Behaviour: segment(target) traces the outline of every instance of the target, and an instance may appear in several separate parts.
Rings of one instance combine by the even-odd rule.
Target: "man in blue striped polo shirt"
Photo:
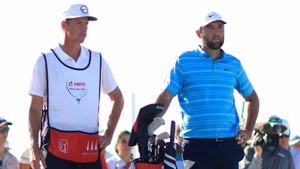
[[[238,169],[238,164],[244,155],[243,147],[247,141],[251,138],[254,126],[258,115],[259,107],[259,99],[239,60],[221,49],[224,42],[224,27],[226,23],[217,12],[210,12],[201,21],[200,26],[196,32],[200,40],[199,46],[194,50],[185,52],[178,57],[167,79],[166,86],[155,102],[164,104],[164,111],[158,115],[163,116],[167,110],[173,98],[177,96],[181,108],[182,118],[182,130],[180,135],[183,139],[184,152],[183,155],[185,168],[192,169]],[[236,89],[245,100],[246,106],[246,115],[242,126],[240,125],[239,116],[235,105],[234,94]]]

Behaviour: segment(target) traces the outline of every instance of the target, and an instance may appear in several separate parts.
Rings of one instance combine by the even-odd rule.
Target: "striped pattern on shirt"
[[[204,51],[200,49],[186,52],[178,57],[174,66],[171,70],[167,81],[165,90],[176,96],[177,94],[181,110],[183,120],[181,136],[185,138],[217,138],[232,137],[236,136],[239,125],[239,116],[235,106],[234,95],[234,90],[236,90],[244,97],[250,96],[254,90],[239,60],[233,56],[226,53],[222,50],[222,57],[217,60],[213,60],[213,58]]]

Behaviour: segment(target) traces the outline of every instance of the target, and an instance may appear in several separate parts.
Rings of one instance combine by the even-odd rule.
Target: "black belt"
[[[231,141],[236,140],[235,137],[229,137],[227,138],[208,138],[210,139],[202,138],[196,138],[198,139],[194,138],[186,138],[186,140],[195,141],[211,142],[218,142]]]

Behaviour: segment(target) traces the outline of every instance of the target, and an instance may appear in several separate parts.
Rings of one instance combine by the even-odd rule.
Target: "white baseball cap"
[[[204,16],[206,17],[202,18],[202,20],[200,24],[200,27],[206,26],[208,24],[215,21],[220,21],[224,23],[225,25],[226,23],[222,18],[217,12],[212,11],[210,12],[206,15]]]
[[[68,9],[63,13],[64,20],[67,19],[77,18],[82,17],[86,17],[91,21],[96,21],[97,19],[96,17],[89,15],[89,11],[87,6],[83,4],[73,4],[71,5],[70,5]]]
[[[282,119],[282,125],[284,125],[287,129],[281,134],[287,135],[285,136],[290,136],[290,129],[288,121],[286,119]]]
[[[30,159],[29,161],[30,155],[30,151],[27,147],[24,152],[22,154],[19,160],[19,163],[26,164],[30,164]]]
[[[289,143],[291,145],[293,145],[299,142],[300,142],[300,135],[296,135],[292,137]]]

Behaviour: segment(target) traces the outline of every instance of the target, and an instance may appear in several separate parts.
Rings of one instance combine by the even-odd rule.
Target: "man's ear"
[[[202,28],[196,30],[197,37],[198,36],[200,39],[201,37],[201,29]]]

